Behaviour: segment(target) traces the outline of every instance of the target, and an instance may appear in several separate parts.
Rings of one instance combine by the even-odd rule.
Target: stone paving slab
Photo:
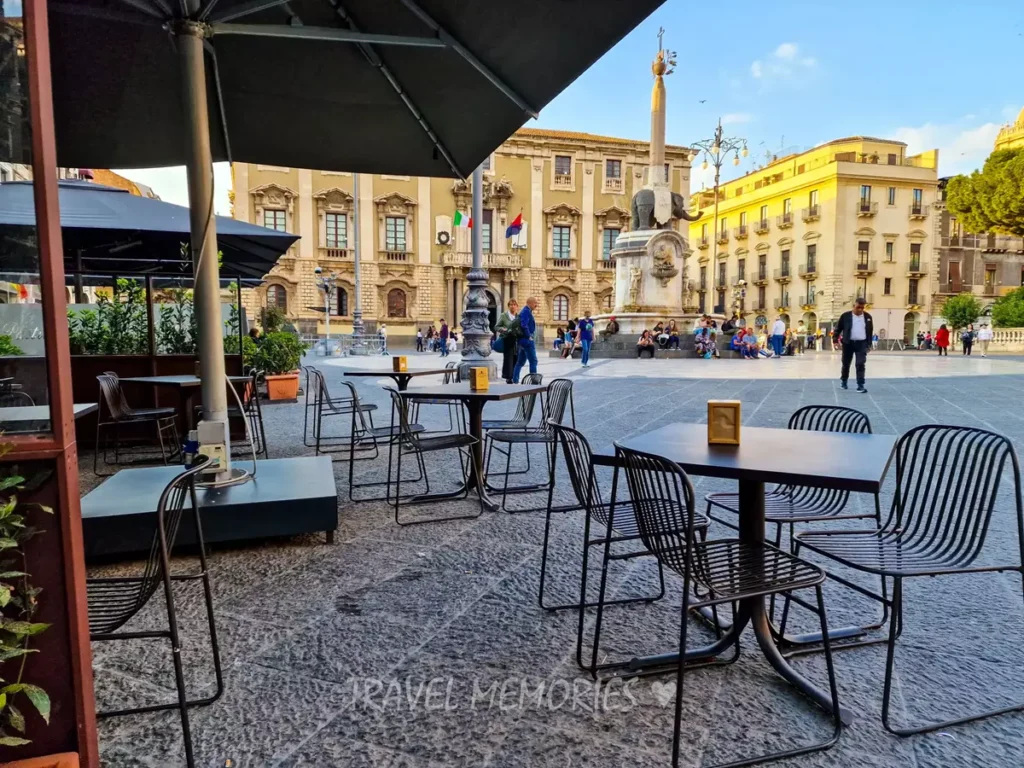
[[[584,706],[590,679],[575,666],[576,613],[547,613],[537,605],[543,514],[488,513],[476,520],[398,528],[391,509],[380,502],[356,504],[347,501],[347,464],[334,464],[341,497],[338,544],[326,546],[322,536],[215,548],[210,559],[227,688],[222,700],[191,713],[198,766],[221,768],[230,757],[236,766],[536,767],[669,765],[672,713],[665,687],[673,678],[638,680],[612,701]],[[937,360],[923,355],[879,355],[869,358],[869,394],[841,391],[834,378],[838,359],[824,352],[813,359],[741,361],[602,362],[583,372],[576,363],[541,361],[546,379],[565,373],[574,381],[575,419],[595,447],[675,421],[703,422],[708,398],[740,398],[746,425],[783,427],[794,409],[812,403],[848,404],[866,411],[876,432],[895,434],[922,423],[976,424],[1002,432],[1024,451],[1024,418],[1016,407],[1024,382],[1024,362],[1012,359]],[[1024,692],[1024,603],[1017,575],[919,579],[906,584],[906,629],[898,651],[893,714],[900,719],[946,716],[953,707],[995,706]],[[775,676],[746,635],[740,660],[732,666],[695,671],[686,678],[684,765],[695,765],[807,742],[828,733],[828,720]],[[884,647],[837,653],[841,696],[858,717],[833,750],[778,765],[884,768],[944,768],[957,765],[1016,768],[1024,763],[1024,713],[903,740],[884,732],[880,719]],[[93,643],[97,697],[100,707],[174,699],[169,649],[158,641]],[[183,765],[179,718],[172,712],[100,721],[101,751],[105,767]],[[678,638],[680,581],[669,573],[664,599],[607,611],[601,658],[665,650]],[[176,591],[190,693],[211,691],[213,675],[199,591],[185,587]],[[582,520],[572,512],[553,519],[548,580],[551,600],[579,593]],[[263,409],[272,457],[311,454],[302,444],[302,402]],[[657,567],[651,558],[639,558],[612,568],[608,586],[614,595],[641,596],[657,590]],[[1010,495],[1002,494],[984,553],[992,561],[1019,557]],[[833,624],[873,617],[878,607],[831,584],[825,596]],[[126,629],[160,625],[164,605],[156,597]],[[455,456],[430,458],[427,471],[455,479],[460,469]],[[384,407],[388,402],[376,379],[359,379],[359,395]],[[356,463],[359,479],[383,478],[387,460]],[[818,656],[796,662],[811,678],[824,680],[824,664]],[[724,481],[694,477],[697,494],[730,489]],[[316,359],[336,391],[344,366]],[[696,645],[711,637],[707,626],[691,620],[690,633]],[[134,564],[118,563],[91,569],[96,574],[125,573]],[[555,502],[568,502],[567,477],[559,470]],[[82,454],[82,487],[92,487],[91,456]],[[485,415],[498,418],[514,410],[514,403],[499,403]],[[358,367],[391,365],[387,358],[363,358]],[[793,614],[797,627],[810,628],[815,618]],[[576,688],[577,703],[561,701],[558,693]],[[854,498],[851,504],[872,512],[871,499]],[[891,500],[891,481],[881,498],[885,513]],[[519,497],[515,505],[537,505],[539,498]],[[593,616],[586,617],[585,638],[593,636]],[[444,412],[436,408],[429,418],[443,424]],[[592,561],[588,584],[600,577]]]

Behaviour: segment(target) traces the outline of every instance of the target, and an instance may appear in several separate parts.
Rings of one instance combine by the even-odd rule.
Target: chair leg
[[[680,624],[680,636],[678,653],[679,657],[676,674],[676,692],[674,713],[672,763],[673,768],[679,766],[680,753],[684,680],[686,666],[685,661],[689,607],[690,580],[688,573],[684,579],[684,584]]]

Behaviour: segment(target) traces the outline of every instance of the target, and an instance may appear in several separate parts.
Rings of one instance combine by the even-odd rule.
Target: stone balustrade
[[[522,258],[521,254],[491,253],[482,253],[484,268],[493,269],[518,269],[522,267]],[[442,266],[472,267],[472,252],[448,251],[442,254]]]

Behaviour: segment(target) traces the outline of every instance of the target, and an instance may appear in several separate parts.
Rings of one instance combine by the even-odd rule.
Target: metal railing
[[[727,231],[722,231],[717,234],[716,241],[719,244],[727,244],[729,241],[729,236]]]
[[[364,334],[357,336],[350,334],[331,334],[329,341],[324,334],[301,336],[300,340],[308,347],[308,354],[316,356],[352,356],[356,354],[380,354],[382,346],[381,338],[376,334]],[[355,346],[356,352],[352,353]]]
[[[799,274],[801,277],[805,277],[817,274],[816,263],[817,262],[812,261],[800,265]]]
[[[382,261],[397,262],[406,262],[411,260],[411,252],[404,250],[385,250],[378,252]]]
[[[769,232],[770,228],[768,219],[762,219],[754,223],[754,229],[757,234],[765,234]]]
[[[788,265],[774,270],[774,280],[787,280],[791,279],[791,269]]]
[[[972,287],[968,284],[962,282],[951,282],[947,281],[939,284],[938,292],[946,294],[958,294],[965,291],[970,292]]]
[[[878,204],[874,202],[862,200],[858,203],[857,212],[857,216],[873,216],[877,214]]]
[[[813,294],[809,295],[803,296],[801,298],[801,306],[816,306],[817,300],[817,296]]]
[[[872,260],[861,260],[859,258],[855,265],[855,272],[860,273],[873,273],[877,271],[877,262]]]
[[[785,294],[782,298],[775,299],[773,303],[776,310],[777,309],[786,309],[790,307],[790,302],[789,295]]]
[[[928,210],[929,206],[922,204],[911,204],[909,208],[909,214],[910,218],[926,218],[928,214]]]
[[[820,205],[813,205],[802,209],[802,221],[807,222],[814,221],[820,218]]]
[[[905,304],[908,306],[920,306],[922,303],[922,295],[915,293],[911,293],[906,295],[906,299]]]
[[[790,213],[783,213],[777,217],[777,226],[781,228],[787,228],[793,226],[793,215],[790,211]]]
[[[702,236],[697,239],[697,245],[698,249],[707,249],[710,245],[710,237]]]
[[[613,258],[602,258],[597,261],[597,269],[599,270],[614,271],[616,268],[616,260]]]
[[[870,305],[874,303],[873,294],[859,291],[855,294],[857,299],[863,298],[866,303]]]
[[[570,258],[564,258],[554,257],[548,259],[548,268],[557,269],[573,269],[573,260]]]
[[[759,268],[755,274],[753,280],[757,283],[766,282],[768,279],[768,272],[767,268]]]
[[[734,235],[735,239],[743,239],[747,238],[748,234],[748,229],[747,225],[738,225],[734,230]]]
[[[908,273],[921,273],[925,272],[920,259],[911,259],[907,268]]]
[[[320,257],[326,259],[351,261],[354,257],[354,250],[346,247],[319,247],[319,253]]]

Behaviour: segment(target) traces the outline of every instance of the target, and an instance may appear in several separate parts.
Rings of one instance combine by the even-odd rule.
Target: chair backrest
[[[695,516],[694,489],[688,476],[680,466],[662,457],[631,450],[615,444],[616,454],[625,476],[641,540],[651,553],[668,566],[689,577]]]
[[[154,536],[142,575],[136,579],[106,581],[101,579],[87,585],[90,631],[96,633],[113,631],[124,625],[144,607],[162,582],[169,589],[170,557],[177,539],[186,502],[192,507],[197,527],[199,523],[198,503],[195,491],[195,477],[213,463],[206,456],[198,456],[192,467],[178,475],[164,488],[158,503]]]
[[[355,385],[351,382],[342,380],[341,384],[347,389],[347,397],[351,398],[351,407],[356,415],[357,421],[360,431],[367,432],[371,428],[364,412],[360,405],[360,400]]]
[[[996,503],[1001,479],[1006,475],[1014,495],[1019,536],[1024,535],[1024,516],[1021,499],[1021,480],[1018,458],[1009,439],[996,433],[973,427],[938,425],[923,425],[906,432],[896,445],[896,490],[890,517],[884,526],[887,531],[898,532],[905,542],[914,542],[918,551],[941,555],[947,562],[951,559],[966,567],[982,549]]]
[[[799,408],[790,418],[787,428],[792,429],[827,432],[860,433],[870,434],[872,431],[869,418],[861,411],[847,407],[828,405],[810,405]]]
[[[512,421],[519,422],[528,425],[532,419],[537,397],[537,393],[518,399],[516,411],[513,417]],[[539,373],[534,374],[527,374],[522,377],[521,384],[524,386],[540,386],[543,382],[543,375]]]
[[[105,403],[110,417],[115,421],[120,421],[131,417],[132,410],[125,397],[116,373],[106,372],[97,376],[100,390],[100,401],[101,405]],[[102,410],[99,415],[102,421]]]
[[[17,407],[34,406],[35,402],[28,394],[22,391],[13,390],[0,393],[0,407]]]
[[[557,441],[562,446],[571,485],[579,505],[590,514],[606,522],[607,518],[605,514],[593,464],[593,456],[589,443],[580,431],[551,420],[549,427],[554,431]]]
[[[400,395],[396,389],[389,387],[384,387],[391,395],[393,408],[398,417],[398,434],[394,437],[399,443],[403,443],[415,449],[419,447],[419,435],[412,430],[409,415],[409,410],[410,401]]]
[[[301,370],[305,375],[305,384],[304,391],[306,408],[316,404],[319,393],[319,388],[315,378],[319,371],[311,366],[302,366]],[[311,401],[311,394],[313,399]]]
[[[564,423],[565,410],[570,401],[573,384],[569,379],[557,378],[550,383],[547,390],[547,397],[544,408],[542,429],[549,429],[549,422],[554,421],[558,423]]]
[[[461,379],[460,370],[457,363],[453,361],[446,363],[446,372],[443,379],[442,384],[460,383]]]

